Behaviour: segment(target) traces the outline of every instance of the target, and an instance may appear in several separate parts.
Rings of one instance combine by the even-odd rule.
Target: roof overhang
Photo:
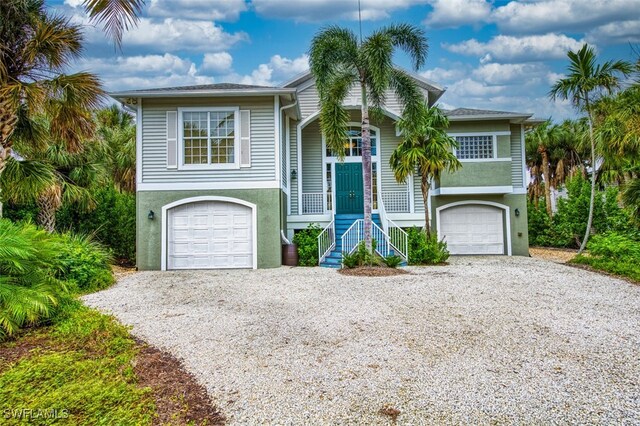
[[[521,124],[526,122],[531,116],[531,114],[485,114],[481,115],[466,115],[448,116],[449,122],[464,121],[489,121],[504,120],[508,120],[512,123],[517,124]]]
[[[292,100],[294,99],[296,92],[296,88],[253,88],[251,89],[222,89],[188,90],[152,90],[148,91],[140,90],[115,92],[109,93],[109,96],[123,103],[132,103],[126,101],[140,98],[155,98],[192,97],[225,97],[248,96],[273,96],[280,95]]]

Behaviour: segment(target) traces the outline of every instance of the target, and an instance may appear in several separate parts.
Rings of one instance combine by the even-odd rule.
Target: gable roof
[[[523,113],[502,111],[464,108],[458,108],[451,110],[443,110],[444,114],[448,117],[450,121],[473,120],[507,119],[520,122],[529,118],[534,114],[528,113]]]
[[[419,75],[405,69],[398,67],[395,68],[404,72],[413,78],[420,87],[428,91],[430,95],[429,100],[430,104],[435,103],[444,93],[446,89],[439,85]],[[299,74],[280,86],[284,88],[291,88],[296,87],[313,78],[310,69]]]

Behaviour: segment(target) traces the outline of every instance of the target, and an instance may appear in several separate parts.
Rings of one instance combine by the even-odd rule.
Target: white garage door
[[[168,220],[167,263],[168,269],[203,269],[226,268],[253,268],[253,248],[252,209],[246,206],[234,203],[218,201],[202,201],[181,205],[168,210]]]
[[[464,205],[445,209],[440,212],[440,237],[446,241],[451,254],[504,254],[503,215],[503,210],[496,207],[484,205]]]

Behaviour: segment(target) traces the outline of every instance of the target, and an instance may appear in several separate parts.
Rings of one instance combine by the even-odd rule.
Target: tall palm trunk
[[[15,128],[17,120],[17,116],[12,108],[10,100],[5,97],[0,97],[0,175],[1,175],[11,154],[11,144],[9,139]]]
[[[56,214],[62,203],[62,189],[58,186],[52,186],[37,197],[36,202],[38,209],[37,221],[40,226],[48,232],[52,234],[55,230],[56,224]]]
[[[427,173],[423,172],[421,174],[421,189],[423,198],[423,202],[425,214],[425,231],[428,238],[432,237],[431,236],[431,232],[429,212],[428,204],[430,184]]]
[[[549,217],[553,216],[551,201],[551,179],[549,163],[549,155],[547,150],[545,146],[541,145],[540,144],[539,151],[542,157],[542,169],[544,181],[544,189],[546,208]]]
[[[589,211],[587,225],[584,237],[577,254],[581,254],[585,250],[591,230],[593,220],[593,216],[595,200],[596,170],[595,148],[595,144],[593,130],[593,124],[590,107],[588,96],[585,96],[585,103],[589,127],[591,155],[591,166],[592,170],[591,177],[591,189]]]
[[[361,109],[362,121],[361,125],[362,133],[362,155],[364,208],[364,239],[366,248],[370,253],[372,250],[372,189],[371,185],[372,181],[371,141],[370,134],[370,126],[368,104],[365,84],[362,80],[361,85],[362,104]]]

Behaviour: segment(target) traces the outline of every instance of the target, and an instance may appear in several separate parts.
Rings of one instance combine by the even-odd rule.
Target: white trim
[[[441,206],[436,209],[437,227],[437,233],[439,237],[441,235],[440,228],[440,222],[441,224],[440,215],[441,211],[454,207],[464,205],[486,205],[499,208],[505,211],[504,218],[505,216],[506,224],[507,256],[512,256],[511,226],[510,207],[506,205],[494,202],[477,200],[466,200],[451,203]]]
[[[491,158],[469,159],[457,159],[462,163],[477,163],[496,162],[511,162],[513,158],[507,157],[497,157],[499,158],[493,157],[495,158]]]
[[[494,161],[498,160],[497,143],[497,137],[499,132],[480,132],[476,133],[457,134],[453,133],[448,135],[454,138],[461,137],[492,136],[492,158],[476,158],[462,159],[458,158],[459,161],[464,162],[475,162],[490,161]],[[454,147],[452,150],[453,154],[457,157],[457,148]],[[507,133],[510,135],[510,132]]]
[[[188,190],[199,190],[238,189],[280,189],[280,182],[272,180],[268,181],[226,181],[204,182],[183,182],[177,183],[173,182],[153,183],[142,183],[137,186],[137,191],[165,191]]]
[[[257,224],[257,205],[237,198],[218,196],[200,196],[181,199],[165,205],[162,207],[161,228],[161,236],[162,240],[161,245],[161,271],[167,271],[167,254],[168,222],[167,220],[168,212],[171,208],[190,203],[206,201],[217,201],[226,202],[243,205],[252,209],[252,215],[253,263],[253,269],[257,269],[257,255],[258,257],[257,246],[258,233]]]
[[[290,144],[291,140],[290,135],[290,118],[287,114],[285,121],[285,154],[286,162],[287,184],[287,188],[286,192],[287,196],[287,212],[290,216],[291,212],[291,189],[293,184],[291,181],[291,161]]]
[[[280,95],[288,95],[295,96],[296,92],[295,88],[257,88],[248,89],[245,88],[241,89],[207,89],[185,90],[168,89],[164,90],[147,90],[116,92],[108,93],[109,96],[117,100],[122,100],[125,98],[135,97],[156,98],[160,97],[164,98],[169,97],[200,96],[214,97],[219,96],[223,96],[227,97],[234,96],[261,95],[265,96]]]
[[[297,86],[297,92],[298,94],[303,91],[313,86],[315,86],[315,80],[312,78],[306,82]],[[286,85],[287,84],[283,85],[286,86]]]
[[[143,127],[142,106],[142,102],[141,98],[137,98],[136,123],[136,179],[137,189],[143,180],[143,152],[142,148],[143,138]]]
[[[468,186],[464,187],[441,187],[433,191],[433,195],[452,195],[475,194],[507,194],[513,192],[513,186],[476,186],[474,187]]]
[[[237,106],[217,106],[215,107],[178,107],[178,131],[177,135],[178,139],[178,170],[215,170],[240,169],[240,146],[241,142],[240,131],[240,108]],[[234,111],[234,163],[218,164],[190,165],[184,164],[184,155],[183,116],[184,112],[211,112],[214,111]],[[207,120],[207,140],[211,138],[209,129],[211,120]],[[210,147],[207,141],[209,157],[207,161],[210,161]]]
[[[524,124],[521,124],[521,138],[520,143],[522,163],[522,188],[527,188],[527,171],[525,153],[525,137]]]
[[[460,136],[510,136],[512,131],[486,131],[482,132],[482,131],[478,132],[474,131],[462,132],[450,132],[452,133],[447,132],[448,135],[453,137]]]
[[[275,179],[281,183],[281,188],[282,190],[281,169],[281,159],[280,155],[281,151],[281,146],[280,135],[281,131],[280,127],[281,123],[280,118],[281,111],[280,110],[279,96],[275,94],[274,99],[274,129],[275,151]]]
[[[521,188],[514,188],[512,193],[515,194],[527,194],[527,188],[525,187]]]
[[[415,213],[415,199],[414,174],[415,172],[409,175],[407,182],[409,193],[410,213]],[[390,216],[390,214],[387,215]]]

